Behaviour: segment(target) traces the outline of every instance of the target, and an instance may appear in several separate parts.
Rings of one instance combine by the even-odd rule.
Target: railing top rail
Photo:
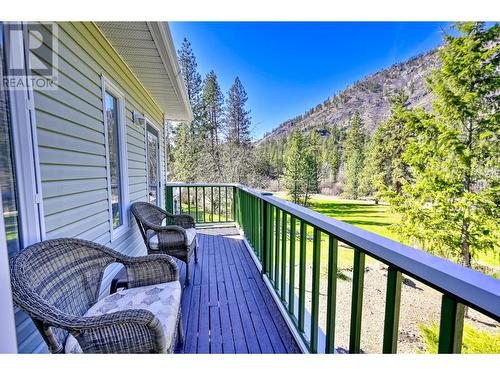
[[[450,294],[462,302],[488,315],[496,320],[500,320],[500,280],[420,250],[327,216],[264,192],[259,191],[240,184],[189,184],[172,182],[165,185],[170,186],[234,186],[271,204],[335,237],[344,243],[357,248],[387,264],[397,268],[401,271],[444,293]]]
[[[165,186],[169,187],[234,187],[238,185],[231,183],[194,183],[174,182],[169,182],[165,183]]]

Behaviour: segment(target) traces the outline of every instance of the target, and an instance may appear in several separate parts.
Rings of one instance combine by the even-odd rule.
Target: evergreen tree
[[[429,81],[431,90],[436,98],[431,115],[419,110],[417,120],[410,123],[415,136],[411,138],[403,159],[411,166],[415,182],[403,185],[403,195],[392,200],[402,217],[398,229],[406,237],[415,240],[430,251],[458,259],[466,266],[471,267],[471,260],[477,253],[498,248],[500,230],[499,226],[500,208],[499,144],[500,126],[499,96],[500,90],[500,29],[498,24],[488,29],[481,23],[456,23],[459,36],[446,36],[444,47],[438,52],[442,65],[438,70],[434,71]]]
[[[306,150],[307,146],[306,141],[302,133],[299,129],[295,129],[291,137],[289,147],[286,152],[284,157],[285,161],[284,172],[284,185],[288,193],[292,198],[294,203],[300,204],[304,196],[306,189],[306,178],[307,174],[305,172],[307,168]]]
[[[307,206],[311,194],[318,193],[320,189],[320,180],[321,176],[320,169],[320,160],[321,158],[320,141],[318,133],[315,128],[311,133],[309,137],[307,148],[305,153],[306,163],[306,168],[304,172],[305,188],[303,205]]]
[[[413,113],[408,110],[408,95],[402,91],[390,99],[391,113],[389,119],[381,123],[377,129],[369,145],[367,160],[365,167],[362,186],[363,194],[368,195],[374,195],[377,199],[383,197],[388,199],[401,194],[403,184],[411,179],[411,173],[409,165],[403,160],[403,154],[406,149],[408,141],[412,135],[409,129],[408,123],[412,120]]]
[[[334,183],[337,183],[342,162],[343,156],[343,144],[345,137],[345,133],[344,129],[340,127],[335,126],[331,128],[329,137],[326,139],[323,154],[323,161],[329,165],[332,175]]]
[[[228,142],[232,143],[237,146],[244,145],[242,146],[247,146],[251,143],[250,124],[251,124],[250,111],[246,109],[246,103],[248,99],[247,94],[238,76],[234,82],[227,94],[226,109],[226,116],[227,138]]]
[[[181,70],[181,74],[184,82],[189,100],[193,111],[194,119],[194,127],[199,126],[201,119],[201,104],[202,82],[201,76],[198,72],[196,58],[192,50],[190,42],[184,37],[181,47],[178,51],[178,57]]]
[[[367,141],[367,136],[364,124],[358,112],[356,112],[350,122],[345,141],[345,170],[346,184],[345,188],[346,192],[350,198],[358,199],[360,193],[360,188],[365,161],[365,149]]]
[[[223,164],[221,152],[222,132],[224,117],[224,112],[223,108],[224,102],[224,97],[217,80],[216,72],[212,71],[205,78],[201,102],[202,110],[202,122],[200,128],[200,142],[201,150],[200,165],[202,165],[202,172],[203,176],[206,181],[221,181],[223,174]]]
[[[196,147],[198,135],[198,130],[201,120],[201,77],[197,70],[197,65],[196,58],[192,50],[191,45],[185,37],[182,44],[178,52],[182,78],[185,85],[189,100],[192,108],[194,120],[190,123],[182,123],[178,125],[173,138],[174,147],[171,150],[173,178],[179,181],[188,182],[194,182],[196,179],[199,154],[198,153],[198,147]]]
[[[251,124],[250,113],[246,108],[246,103],[248,99],[246,92],[239,78],[237,76],[234,82],[227,94],[225,126],[226,128],[226,140],[224,158],[224,172],[226,181],[236,182],[240,183],[247,184],[254,179],[256,165],[251,142],[250,125]]]
[[[184,122],[179,124],[175,130],[175,145],[171,151],[173,172],[173,177],[175,180],[189,183],[195,182],[197,171],[195,167],[196,163],[196,155],[194,152],[194,142],[190,124]]]

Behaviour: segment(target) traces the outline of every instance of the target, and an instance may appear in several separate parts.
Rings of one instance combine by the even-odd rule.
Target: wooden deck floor
[[[191,283],[184,290],[182,301],[183,325],[185,336],[184,346],[176,350],[181,353],[299,353],[300,351],[251,257],[235,226],[204,228],[198,230],[199,250],[199,261],[196,265],[193,259],[190,265]],[[185,276],[185,265],[179,261],[182,283]]]

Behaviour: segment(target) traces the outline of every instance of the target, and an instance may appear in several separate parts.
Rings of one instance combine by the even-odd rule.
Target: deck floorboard
[[[182,299],[183,326],[185,337],[184,345],[178,348],[178,353],[299,353],[300,351],[251,257],[240,235],[234,226],[205,227],[198,230],[199,251],[197,264],[192,260],[190,265],[191,283],[184,288]],[[185,278],[185,265],[179,261],[181,283]]]

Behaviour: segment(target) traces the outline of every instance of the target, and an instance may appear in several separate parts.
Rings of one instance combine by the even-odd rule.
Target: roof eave
[[[194,117],[189,99],[182,79],[181,72],[178,62],[176,52],[170,31],[166,22],[147,22],[148,27],[155,42],[159,54],[165,68],[169,76],[179,101],[183,104],[184,108],[185,116],[174,118],[167,113],[165,113],[165,117],[167,120],[180,121],[192,121]]]

